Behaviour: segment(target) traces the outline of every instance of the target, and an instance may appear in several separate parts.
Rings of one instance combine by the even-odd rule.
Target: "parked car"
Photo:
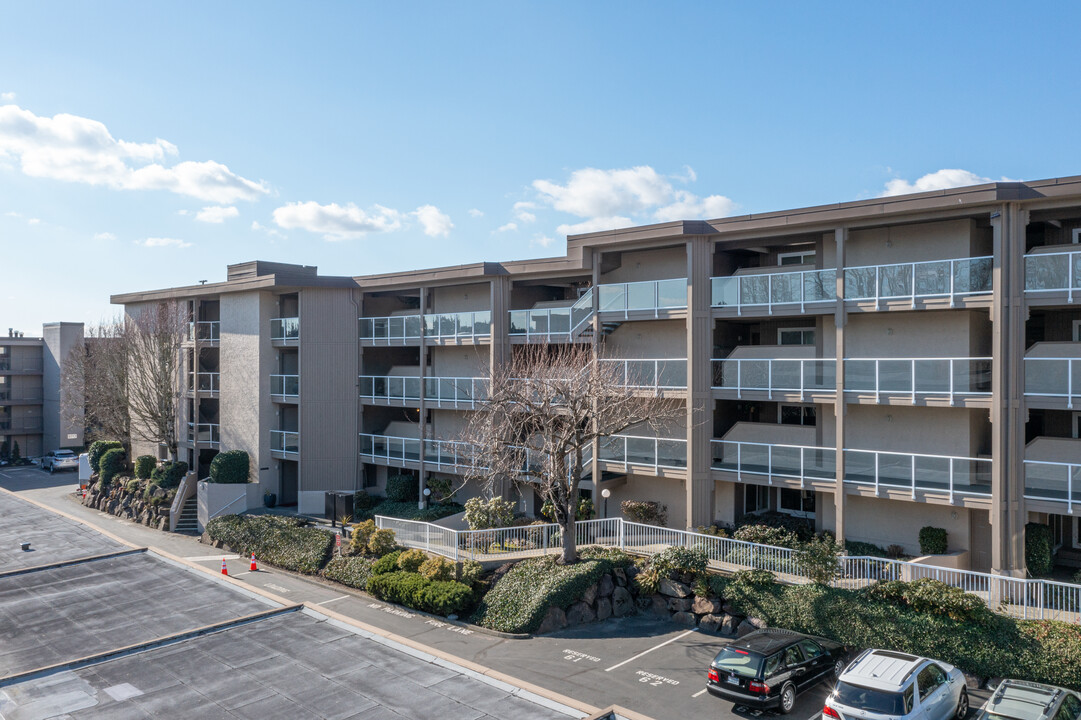
[[[1002,681],[977,715],[976,720],[1077,720],[1081,714],[1081,695],[1063,688],[1034,682],[1007,679]]]
[[[711,695],[753,708],[775,708],[786,714],[793,710],[797,695],[821,681],[839,676],[845,668],[847,652],[841,644],[826,639],[781,629],[770,628],[755,631],[724,647],[713,660],[708,671],[707,688]]]
[[[964,718],[968,714],[969,700],[964,677],[960,670],[946,663],[899,652],[871,649],[863,652],[844,670],[823,708],[822,720],[945,720]]]
[[[78,470],[79,464],[79,459],[77,455],[69,450],[58,450],[48,454],[41,459],[41,466],[43,470],[46,469],[51,473],[61,470]]]

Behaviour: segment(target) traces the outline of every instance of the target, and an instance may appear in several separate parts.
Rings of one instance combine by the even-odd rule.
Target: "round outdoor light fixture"
[[[427,497],[431,495],[431,489],[426,487],[423,492],[424,496]]]
[[[611,493],[610,489],[604,488],[601,493],[602,497],[606,499],[610,497]]]

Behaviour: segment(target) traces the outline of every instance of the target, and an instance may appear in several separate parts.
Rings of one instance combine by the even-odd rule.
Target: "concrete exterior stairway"
[[[178,520],[173,532],[188,534],[199,534],[197,515],[198,513],[198,500],[197,496],[193,495],[186,500],[183,505]]]

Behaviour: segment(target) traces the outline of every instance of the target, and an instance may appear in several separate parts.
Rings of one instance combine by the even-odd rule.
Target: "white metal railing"
[[[952,501],[953,495],[987,497],[991,495],[991,459],[848,449],[844,449],[845,470],[844,481],[851,484],[873,486],[877,492],[879,488],[907,489],[915,499],[916,490],[947,493]],[[837,448],[716,440],[712,440],[713,457],[711,465],[713,469],[736,473],[741,482],[744,475],[765,476],[771,484],[774,478],[797,479],[804,485],[807,480],[835,480],[837,469]]]
[[[423,461],[439,470],[452,471],[459,469],[485,469],[486,466],[477,464],[478,453],[466,442],[449,440],[409,438],[378,434],[360,433],[360,456],[390,462],[420,462],[423,448]],[[524,470],[537,474],[543,466],[542,454],[531,450],[526,450]]]
[[[772,314],[774,305],[800,305],[801,312],[808,304],[836,301],[836,269],[818,270],[798,271],[715,277],[711,279],[712,306],[724,308],[734,307],[740,315],[744,307],[767,307]]]
[[[1025,375],[1025,396],[1061,397],[1066,399],[1067,409],[1072,409],[1076,400],[1081,400],[1081,358],[1032,358],[1024,359]]]
[[[409,438],[376,434],[360,433],[360,455],[377,459],[401,461],[409,461],[420,462],[422,441],[418,438]]]
[[[169,511],[169,532],[175,531],[184,507],[188,499],[195,495],[197,492],[198,479],[196,471],[189,471],[182,479],[178,487]]]
[[[220,378],[220,373],[216,372],[188,373],[188,389],[202,393],[217,393],[221,390],[219,384]]]
[[[623,379],[623,386],[639,389],[664,390],[687,389],[687,358],[673,358],[671,359],[599,359],[598,362],[609,367],[617,367]]]
[[[808,392],[836,392],[836,360],[820,359],[712,359],[713,376],[712,388],[722,390],[735,390],[740,398],[744,391],[767,391],[772,399],[772,392],[798,392],[802,395]]]
[[[299,432],[292,431],[270,430],[270,450],[287,454],[299,454],[300,450],[300,441]]]
[[[952,305],[956,297],[990,293],[992,289],[992,274],[993,258],[989,256],[980,257],[844,268],[844,300],[874,300],[909,299],[913,307],[917,298],[949,297]]]
[[[421,391],[423,387],[423,399],[441,403],[450,402],[472,406],[487,399],[489,380],[484,377],[430,377],[422,378],[411,376],[359,376],[359,395],[362,399],[407,402],[418,402],[422,396]]]
[[[491,337],[491,312],[487,310],[479,311],[427,314],[423,315],[424,323],[424,334],[425,338],[446,339],[478,338]]]
[[[218,341],[220,338],[220,321],[198,321],[189,323],[188,334],[188,339],[192,341]]]
[[[991,397],[991,373],[992,359],[988,357],[965,357],[961,358],[882,358],[876,359],[846,358],[844,385],[846,391],[874,393],[877,401],[881,395],[901,394],[910,395],[913,402],[920,396],[948,397],[951,405],[957,395]]]
[[[672,309],[682,309],[687,307],[687,289],[688,285],[686,277],[661,280],[630,282],[598,285],[598,311],[602,313],[621,312],[626,316],[631,311],[653,311],[657,316],[661,310]]]
[[[509,325],[508,334],[514,336],[524,336],[528,342],[536,338],[546,341],[570,341],[583,335],[590,326],[593,315],[593,290],[591,287],[570,306],[509,311]]]
[[[1070,303],[1074,302],[1074,292],[1081,292],[1081,250],[1067,252],[1030,254],[1025,256],[1025,292],[1066,292]]]
[[[1068,513],[1072,515],[1074,503],[1081,503],[1081,462],[1072,463],[1024,460],[1024,497],[1032,499],[1056,501],[1065,503]]]
[[[188,422],[188,441],[202,444],[217,445],[220,441],[220,425],[209,423],[194,423]]]
[[[274,396],[293,397],[299,397],[300,391],[298,375],[270,375],[270,394]]]
[[[422,316],[418,314],[413,315],[378,317],[362,317],[358,319],[359,325],[359,336],[360,340],[387,341],[421,339],[423,330]]]
[[[643,436],[621,435],[613,435],[599,440],[597,458],[600,462],[653,467],[655,471],[661,468],[686,469],[687,465],[687,441],[683,439],[669,439]]]
[[[282,341],[299,340],[300,329],[298,316],[289,318],[275,318],[270,321],[272,341]]]
[[[834,586],[850,588],[863,587],[882,580],[912,580],[928,577],[978,596],[994,611],[1014,617],[1029,619],[1055,619],[1076,622],[1081,611],[1081,585],[1038,579],[1026,579],[932,566],[906,561],[864,556],[842,556]],[[759,569],[779,574],[787,582],[802,582],[803,574],[792,549],[754,543],[700,533],[631,522],[618,517],[575,522],[576,546],[595,545],[620,548],[628,552],[651,555],[671,546],[702,548],[713,568],[726,570]],[[500,561],[508,557],[517,558],[561,552],[561,528],[553,523],[483,530],[456,531],[433,524],[376,515],[377,527],[394,530],[397,543],[407,547],[418,548],[456,560]]]

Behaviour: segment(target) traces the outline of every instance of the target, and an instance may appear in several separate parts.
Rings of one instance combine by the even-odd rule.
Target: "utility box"
[[[80,486],[84,486],[88,484],[91,478],[92,472],[90,465],[88,453],[83,453],[79,455],[78,476]]]
[[[345,516],[353,517],[353,493],[348,491],[333,491],[325,493],[325,518],[334,522]]]

